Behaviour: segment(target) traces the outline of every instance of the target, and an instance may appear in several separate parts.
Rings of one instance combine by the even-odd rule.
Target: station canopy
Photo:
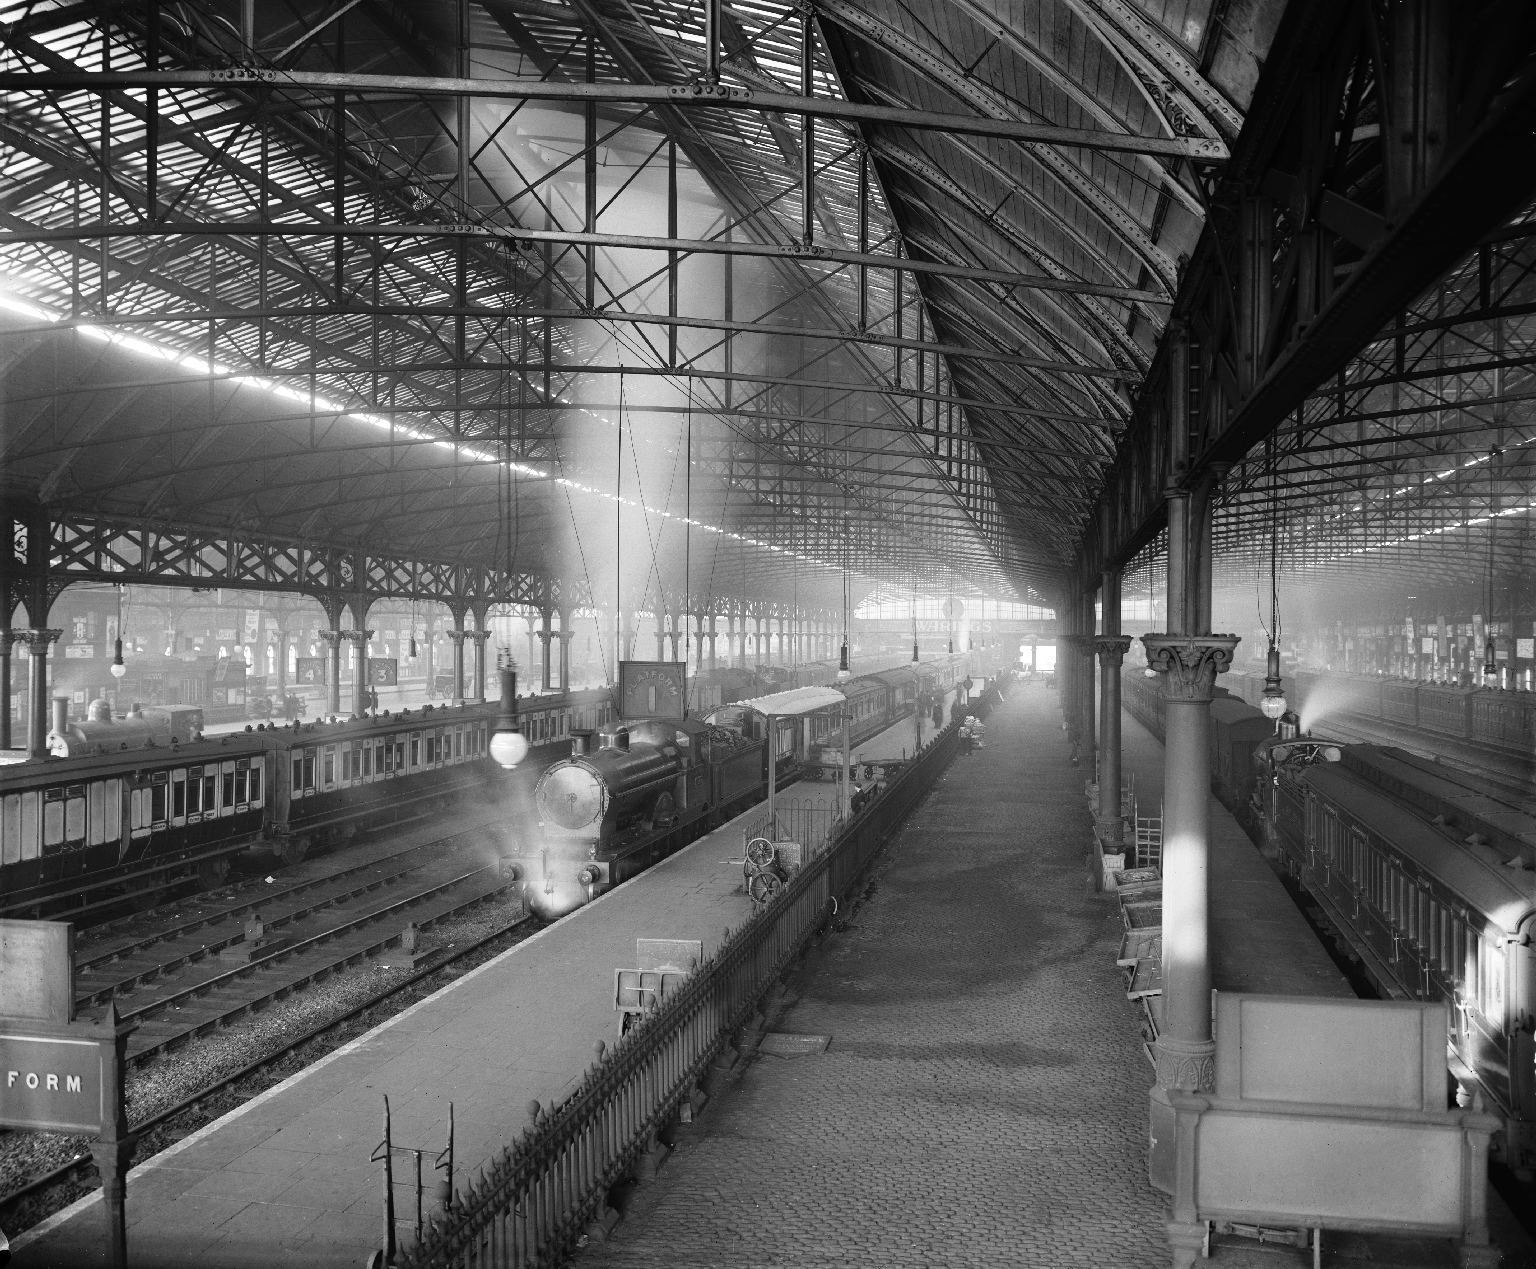
[[[499,568],[643,606],[687,594],[840,604],[845,572],[855,587],[1050,602],[1081,555],[1159,352],[1287,7],[1279,0],[816,0],[803,6],[745,0],[392,0],[84,5],[62,0],[0,0],[6,115],[0,165],[0,381],[6,478],[60,513]],[[1520,400],[1522,325],[1505,326],[1482,380],[1444,378],[1469,349],[1435,324],[1436,289],[1400,340],[1360,373],[1376,395],[1331,389],[1302,410],[1298,444],[1243,467],[1218,502],[1218,539],[1251,563],[1288,488],[1309,501],[1307,542],[1331,544],[1353,514],[1383,540],[1429,530],[1401,512],[1431,478],[1465,495],[1454,522],[1475,521],[1485,493],[1469,463],[1500,427],[1505,451],[1524,439],[1519,408],[1424,426],[1433,410],[1473,411],[1472,390]],[[1348,68],[1337,84],[1352,113],[1339,196],[1366,202],[1380,175],[1376,79]],[[1342,286],[1359,251],[1342,251],[1335,265]],[[1478,290],[1473,256],[1455,286]]]
[[[844,694],[830,687],[803,687],[736,702],[734,706],[757,712],[767,717],[785,717],[798,716],[833,707],[841,708],[847,702]]]

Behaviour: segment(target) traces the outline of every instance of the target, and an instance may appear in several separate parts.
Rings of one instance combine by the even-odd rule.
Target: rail
[[[899,777],[847,823],[828,849],[796,874],[782,895],[736,930],[685,986],[649,1013],[588,1070],[576,1092],[553,1113],[542,1114],[464,1192],[455,1194],[444,1213],[433,1217],[419,1242],[399,1253],[394,1263],[409,1269],[527,1269],[560,1263],[576,1248],[587,1224],[601,1215],[607,1193],[650,1148],[738,1029],[751,1018],[772,981],[783,973],[832,908],[833,897],[846,897],[889,835],[948,766],[960,746],[956,724],[944,728]],[[971,712],[984,717],[998,698],[993,687],[974,702]]]

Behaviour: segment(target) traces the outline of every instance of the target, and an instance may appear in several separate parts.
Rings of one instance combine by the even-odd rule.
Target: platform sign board
[[[109,1003],[105,1018],[95,1022],[37,1020],[0,1016],[0,1128],[68,1132],[94,1136],[92,1158],[102,1179],[103,1209],[106,1225],[106,1263],[114,1269],[127,1269],[126,1178],[135,1140],[128,1128],[123,1081],[127,1040],[138,1024],[120,1020],[115,1005]]]
[[[367,682],[373,686],[393,687],[398,685],[398,660],[394,658],[369,658],[367,662]]]
[[[109,1111],[105,1099],[107,1081],[103,1077],[103,1047],[97,1040],[7,1034],[0,1030],[0,1126],[96,1135]]]
[[[681,720],[686,717],[686,666],[680,662],[621,661],[619,665],[619,693],[620,717],[624,719],[656,719]]]
[[[320,686],[327,682],[326,657],[297,657],[294,679],[295,684]]]
[[[0,1018],[43,1021],[66,1025],[74,1016],[74,967],[73,926],[66,922],[0,919]]]

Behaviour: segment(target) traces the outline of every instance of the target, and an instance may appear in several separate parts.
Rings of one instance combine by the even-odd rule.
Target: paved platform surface
[[[833,1036],[826,1053],[792,1059],[759,1057],[703,1117],[607,1244],[587,1250],[581,1266],[1090,1266],[1107,1269],[1162,1262],[1162,1199],[1145,1181],[1144,1139],[1150,1069],[1141,1053],[1135,1016],[1114,963],[1120,924],[1114,905],[1090,891],[1083,862],[1091,824],[1079,777],[1061,740],[1055,693],[1023,686],[990,719],[987,748],[956,761],[877,864],[874,894],[806,964],[797,1002],[776,1029]]]
[[[656,1182],[638,1190],[609,1242],[587,1248],[577,1269],[912,1267],[1030,1266],[1159,1269],[1167,1264],[1165,1197],[1146,1182],[1147,1095],[1153,1079],[1115,961],[1121,926],[1112,898],[1093,894],[1084,861],[1092,830],[1080,771],[1069,764],[1056,694],[1037,685],[1019,685],[988,723],[988,748],[957,761],[877,864],[871,895],[803,965],[772,1030],[832,1037],[825,1053],[790,1059],[756,1056],[680,1141]],[[1349,995],[1348,986],[1237,822],[1213,801],[1216,978],[1226,989]],[[1327,1266],[1451,1266],[1450,1245],[1342,1238],[1324,1242]],[[1283,1269],[1311,1264],[1310,1252],[1218,1238],[1212,1262],[1233,1269]],[[1127,750],[1142,786],[1161,788],[1161,746],[1126,717]],[[1505,1269],[1527,1264],[1523,1235],[1497,1203],[1496,1224],[1516,1250]]]
[[[525,1126],[529,1100],[564,1100],[593,1056],[595,1041],[616,1038],[611,971],[633,963],[636,937],[701,938],[708,956],[751,909],[741,887],[742,833],[739,818],[456,981],[313,1066],[134,1169],[128,1182],[130,1264],[136,1269],[233,1269],[248,1265],[359,1266],[382,1242],[381,1173],[368,1157],[382,1137],[383,1096],[390,1096],[395,1144],[439,1151],[445,1142],[449,1101],[455,1102],[457,1166],[462,1176],[487,1162]],[[70,1269],[102,1263],[100,1199],[89,1198],[16,1240],[15,1269]],[[414,1187],[398,1189],[399,1211],[414,1213]],[[810,796],[832,799],[834,787],[811,785]]]

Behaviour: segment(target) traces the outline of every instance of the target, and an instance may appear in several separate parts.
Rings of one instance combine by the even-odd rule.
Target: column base
[[[1157,1085],[1161,1088],[1189,1092],[1208,1092],[1214,1090],[1214,1041],[1184,1041],[1165,1035],[1159,1037],[1154,1047]]]
[[[1210,1227],[1204,1222],[1185,1222],[1170,1220],[1164,1224],[1170,1246],[1172,1269],[1193,1269],[1199,1259],[1206,1254]]]
[[[1103,817],[1095,814],[1095,830],[1106,850],[1122,847],[1129,839],[1127,818],[1123,816]]]

